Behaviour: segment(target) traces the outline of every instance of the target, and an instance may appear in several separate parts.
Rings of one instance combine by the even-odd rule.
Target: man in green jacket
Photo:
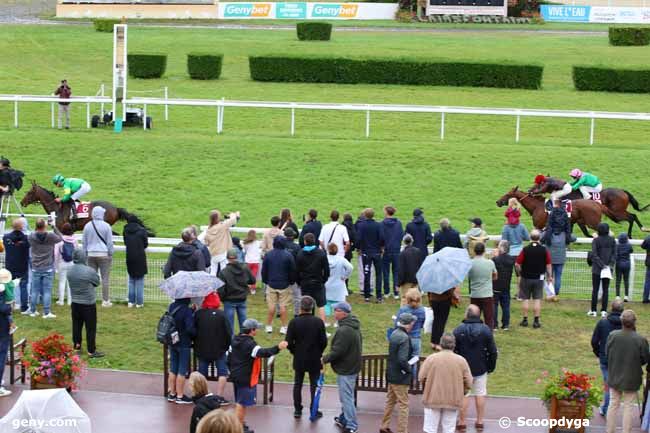
[[[380,433],[391,433],[390,425],[393,409],[397,403],[399,407],[397,426],[397,433],[407,433],[408,429],[409,405],[408,391],[412,378],[412,367],[409,362],[413,355],[413,351],[410,340],[409,333],[412,329],[416,319],[415,315],[408,313],[403,313],[399,316],[397,326],[389,338],[389,347],[388,362],[386,376],[388,385],[385,410],[380,431]]]
[[[650,354],[648,342],[645,338],[636,333],[636,316],[632,310],[625,310],[621,315],[622,329],[611,332],[607,340],[606,348],[608,368],[608,378],[607,382],[610,392],[610,403],[607,414],[607,433],[615,433],[619,406],[623,399],[623,433],[631,433],[633,418],[633,405],[636,399],[637,393],[642,384],[642,366],[650,361]]]
[[[570,176],[572,177],[571,188],[574,191],[579,189],[582,194],[584,199],[589,200],[592,198],[592,193],[600,193],[602,190],[602,184],[598,177],[588,172],[583,172],[579,169],[576,168],[570,171]]]
[[[331,351],[321,359],[323,364],[331,363],[332,368],[337,375],[337,383],[342,410],[341,414],[334,418],[335,423],[346,433],[357,433],[358,427],[354,397],[354,393],[357,376],[361,368],[362,342],[359,319],[351,314],[352,310],[350,304],[341,301],[333,306],[334,316],[339,325],[331,343]]]

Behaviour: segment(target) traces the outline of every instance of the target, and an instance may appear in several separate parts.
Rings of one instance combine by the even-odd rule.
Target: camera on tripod
[[[23,185],[23,181],[24,173],[11,167],[10,160],[3,156],[0,159],[0,188],[1,186],[0,192],[3,194],[8,194],[12,195],[16,190],[20,190]]]

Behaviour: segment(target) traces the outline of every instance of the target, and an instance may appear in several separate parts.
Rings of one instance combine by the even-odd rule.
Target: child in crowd
[[[517,226],[520,222],[521,211],[520,213],[520,204],[518,200],[514,197],[509,199],[508,203],[508,207],[504,215],[507,219],[506,223],[510,225]]]
[[[631,254],[633,253],[633,249],[629,241],[627,233],[621,233],[618,237],[618,243],[616,251],[616,265],[615,269],[616,279],[616,296],[620,298],[620,293],[621,279],[624,283],[624,302],[629,302],[629,281],[631,266]]]
[[[242,263],[245,263],[245,252],[243,248],[242,247],[241,242],[239,237],[232,237],[233,247],[237,249],[238,253],[237,260]]]
[[[261,258],[261,242],[257,240],[257,235],[255,229],[250,229],[245,240],[244,238],[243,246],[245,261],[251,272],[257,281],[259,273]],[[256,284],[252,284],[249,286],[251,294],[256,294]]]
[[[421,334],[424,324],[426,316],[424,307],[422,307],[422,295],[418,288],[411,288],[406,293],[406,305],[402,306],[398,311],[395,318],[395,326],[397,326],[397,319],[404,313],[409,313],[413,315],[417,318],[412,329],[409,333],[411,344],[413,350],[412,355],[418,357],[421,353]]]
[[[0,303],[5,304],[9,304],[12,311],[15,299],[14,294],[15,287],[19,286],[19,279],[12,281],[12,275],[10,271],[4,268],[0,270]],[[9,313],[8,317],[9,327],[10,325],[9,333],[10,335],[14,333],[16,329],[16,326],[13,320],[13,315]]]

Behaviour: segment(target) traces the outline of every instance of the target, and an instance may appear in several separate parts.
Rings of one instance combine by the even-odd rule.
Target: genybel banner
[[[554,5],[541,5],[541,13],[543,20],[551,22],[578,22],[601,23],[618,23],[641,24],[650,24],[650,8],[632,7],[614,7],[580,6]]]
[[[298,2],[271,2],[267,3],[259,2],[244,3],[234,2],[219,2],[218,7],[218,17],[224,19],[333,19],[337,20],[356,19],[362,20],[377,19],[393,19],[398,8],[398,3],[320,3]]]

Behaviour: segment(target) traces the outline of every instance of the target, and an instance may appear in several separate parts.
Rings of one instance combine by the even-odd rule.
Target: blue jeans
[[[645,284],[644,282],[643,300],[645,302],[650,301],[650,267],[646,267]]]
[[[169,372],[175,375],[181,376],[185,376],[189,371],[190,365],[191,349],[188,347],[170,346],[169,350],[170,354],[170,368]]]
[[[604,395],[603,405],[601,407],[602,411],[606,414],[608,409],[610,400],[609,389]],[[600,362],[600,367],[603,378],[603,381],[605,385],[607,385],[608,377],[608,366],[601,363]]]
[[[231,328],[232,335],[235,335],[234,320],[235,311],[236,312],[239,325],[240,333],[242,329],[242,326],[247,317],[247,312],[246,301],[235,302],[226,301],[224,304],[224,311]]]
[[[494,292],[494,324],[495,328],[498,328],[498,311],[500,305],[502,309],[502,327],[505,328],[509,327],[510,319],[510,292]]]
[[[399,252],[397,253],[384,253],[382,260],[382,268],[383,278],[384,292],[385,296],[390,294],[390,272],[392,267],[393,281],[393,291],[394,295],[399,295],[397,288],[398,274]]]
[[[553,282],[555,290],[555,294],[558,295],[560,294],[561,284],[562,280],[562,276],[564,264],[552,264]]]
[[[40,271],[34,270],[32,273],[31,307],[31,313],[36,312],[38,303],[39,295],[43,297],[42,298],[44,309],[44,314],[46,315],[50,313],[51,299],[51,294],[54,276],[54,270]]]
[[[9,346],[11,341],[9,337],[7,335],[7,338],[4,338],[0,339],[0,360],[2,360],[2,362],[0,362],[0,379],[4,377],[4,371],[8,353]]]
[[[20,277],[21,279],[18,289],[18,293],[15,294],[16,299],[19,300],[21,311],[23,312],[28,310],[30,292],[29,294],[29,272],[27,271],[24,275],[20,276],[14,276],[14,278]]]
[[[410,336],[410,340],[412,349],[412,356],[420,356],[421,352],[421,337],[415,338]],[[413,379],[417,378],[418,373],[417,364],[413,365],[413,370],[412,375]]]
[[[356,374],[351,375],[337,375],[337,384],[339,393],[339,397],[342,408],[342,412],[339,416],[339,420],[343,423],[346,429],[357,430],[358,426],[356,415],[356,411],[354,397],[354,391],[357,378]]]
[[[133,278],[129,276],[128,279],[128,302],[132,304],[140,305],[144,305],[144,277],[138,278]]]

